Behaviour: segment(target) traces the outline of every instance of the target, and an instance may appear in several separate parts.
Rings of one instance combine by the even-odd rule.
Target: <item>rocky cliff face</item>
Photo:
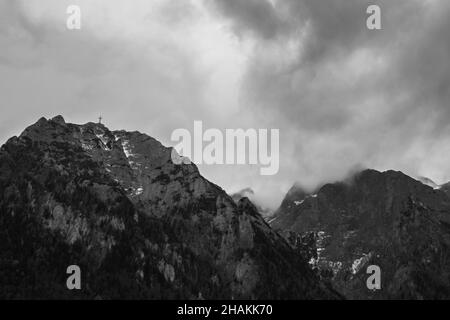
[[[219,187],[204,179],[194,165],[174,165],[171,160],[171,150],[152,138],[139,132],[111,131],[103,125],[91,123],[80,125],[66,123],[61,116],[48,120],[42,119],[28,128],[18,137],[11,138],[0,150],[0,298],[147,298],[151,299],[180,298],[194,299],[198,298],[303,299],[338,298],[337,294],[322,283],[308,266],[304,258],[293,250],[284,239],[271,229],[248,199],[244,198],[237,204]],[[73,264],[80,265],[82,272],[82,291],[69,291],[66,287],[66,267]]]
[[[326,185],[309,195],[296,186],[291,190],[270,222],[275,229],[282,230],[285,236],[297,250],[310,259],[310,263],[321,275],[323,279],[329,279],[338,290],[351,299],[379,298],[412,299],[450,299],[450,200],[443,190],[434,189],[399,172],[389,171],[381,173],[374,170],[366,170],[345,181]],[[381,267],[382,290],[368,291],[366,284],[366,267],[373,264]]]

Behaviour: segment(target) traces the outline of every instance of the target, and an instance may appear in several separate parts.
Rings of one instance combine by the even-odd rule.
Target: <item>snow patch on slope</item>
[[[103,149],[103,150],[108,151],[112,150],[108,147],[108,142],[109,142],[108,138],[107,138],[102,134],[95,134],[97,138],[101,141],[102,144],[101,145]]]

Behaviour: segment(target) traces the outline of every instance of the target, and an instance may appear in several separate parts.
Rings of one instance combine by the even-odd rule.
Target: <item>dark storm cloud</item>
[[[238,27],[239,35],[246,34],[248,40],[256,42],[242,86],[242,93],[254,110],[263,109],[274,114],[273,125],[284,129],[289,148],[294,150],[306,172],[298,171],[301,176],[308,176],[308,170],[327,178],[361,163],[371,166],[387,167],[392,166],[413,173],[430,167],[429,163],[444,155],[433,154],[431,148],[444,144],[448,140],[450,113],[450,21],[450,1],[382,0],[375,1],[355,0],[278,0],[273,6],[264,1],[262,6],[268,10],[257,10],[260,22],[256,23],[248,5],[241,2],[233,2],[232,9],[225,7],[221,13]],[[382,30],[376,31],[366,29],[366,10],[370,3],[381,6]],[[450,177],[450,165],[432,171],[446,171],[441,176]],[[272,24],[276,25],[271,33],[265,30]],[[268,35],[260,40],[255,35]],[[296,137],[294,142],[290,140],[292,135]]]
[[[216,8],[226,16],[232,19],[232,26],[237,35],[241,36],[249,32],[259,37],[266,39],[271,39],[288,30],[286,23],[272,5],[268,0],[249,0],[245,1],[237,0],[214,0],[213,2]]]
[[[260,24],[256,23],[253,15],[248,13],[250,6],[239,1],[232,4],[224,13],[229,18],[234,18],[237,25],[247,28],[258,34],[270,34],[265,31],[273,23],[265,23],[278,18],[276,25],[290,25],[284,28],[271,28],[274,33],[285,32],[286,39],[273,38],[282,51],[286,42],[299,40],[296,50],[296,57],[280,67],[277,60],[267,62],[267,42],[261,43],[249,68],[245,85],[256,98],[266,101],[268,106],[277,106],[289,118],[320,130],[333,130],[352,120],[353,111],[351,105],[378,93],[382,99],[396,94],[395,89],[409,90],[412,85],[429,86],[436,82],[437,86],[428,93],[434,95],[437,90],[444,90],[448,74],[445,65],[445,59],[448,55],[449,38],[446,34],[449,18],[442,15],[435,20],[427,15],[427,6],[424,2],[404,0],[396,1],[328,0],[317,1],[311,0],[280,0],[275,7],[264,1],[258,1],[261,7],[272,9],[262,10],[255,4],[253,10],[258,13]],[[343,69],[351,57],[367,52],[374,61],[362,60],[361,63],[374,64],[371,72],[359,75],[356,80],[345,83],[340,80],[354,76]],[[379,4],[382,9],[383,31],[371,31],[366,28],[366,8],[373,3]],[[389,65],[389,73],[377,69],[376,58]],[[277,12],[288,12],[283,21]],[[441,65],[445,71],[436,73]],[[448,9],[448,4],[443,4],[443,9]],[[411,94],[415,96],[415,90],[411,90]],[[437,81],[436,76],[444,78]],[[434,56],[440,52],[441,57]]]

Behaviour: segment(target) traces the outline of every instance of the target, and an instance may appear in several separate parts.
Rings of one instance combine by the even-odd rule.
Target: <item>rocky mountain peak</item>
[[[398,171],[381,172],[374,170],[364,170],[343,181],[326,184],[314,194],[306,196],[300,203],[292,202],[291,194],[286,195],[285,201],[291,203],[280,208],[270,223],[272,227],[283,232],[292,244],[313,239],[308,250],[301,248],[302,252],[314,250],[310,263],[323,277],[328,279],[349,298],[405,298],[414,299],[423,298],[436,299],[450,296],[450,281],[446,278],[436,278],[435,275],[449,274],[450,260],[439,258],[442,254],[446,255],[450,248],[450,202],[448,197],[443,191],[432,188]],[[379,265],[384,275],[385,290],[371,292],[366,289],[364,269],[371,264]]]
[[[65,121],[63,117],[64,116],[59,115],[54,117],[51,120],[61,125],[65,125]]]
[[[43,118],[24,130],[20,136],[9,140],[0,150],[0,211],[0,297],[15,298],[175,298],[194,299],[198,297],[227,299],[292,298],[340,298],[339,294],[320,281],[301,256],[277,233],[273,231],[247,199],[243,199],[237,204],[219,187],[203,178],[194,164],[174,165],[170,157],[171,150],[152,138],[139,132],[113,131],[99,123],[76,124],[66,123],[61,116],[48,120]],[[66,290],[65,269],[72,264],[79,265],[84,275],[85,287],[75,295]]]

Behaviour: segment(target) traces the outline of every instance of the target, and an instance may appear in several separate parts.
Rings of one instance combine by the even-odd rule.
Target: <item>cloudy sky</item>
[[[338,179],[356,168],[397,169],[414,176],[426,175],[440,183],[450,179],[450,0],[149,0],[0,0],[0,139],[2,143],[42,116],[51,117],[61,113],[69,122],[80,123],[94,121],[101,114],[110,129],[142,130],[169,146],[172,131],[177,128],[193,129],[193,120],[201,120],[206,128],[280,128],[280,172],[274,176],[260,176],[258,166],[199,166],[204,175],[230,192],[252,186],[260,202],[276,208],[287,189],[296,181],[311,188],[326,181]],[[367,30],[366,25],[366,10],[370,3],[381,6],[382,30]],[[80,5],[82,30],[72,31],[66,29],[67,5]]]

